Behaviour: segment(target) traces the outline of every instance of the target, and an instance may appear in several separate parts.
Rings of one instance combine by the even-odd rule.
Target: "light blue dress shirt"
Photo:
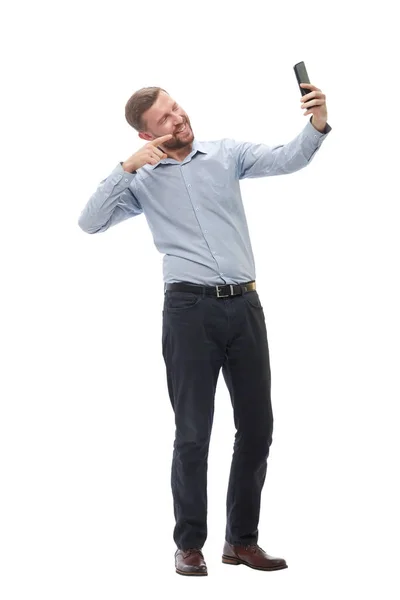
[[[99,233],[129,218],[144,214],[153,236],[156,248],[165,255],[163,259],[163,273],[164,283],[183,281],[211,286],[242,283],[256,279],[255,263],[239,183],[240,179],[264,177],[291,173],[308,166],[331,128],[328,124],[323,134],[316,130],[309,120],[303,130],[289,143],[272,147],[259,143],[242,142],[227,138],[217,141],[201,142],[194,139],[191,153],[181,162],[167,157],[155,165],[146,164],[135,173],[125,172],[120,162],[106,179],[102,181],[83,209],[78,222],[82,230],[88,233]]]

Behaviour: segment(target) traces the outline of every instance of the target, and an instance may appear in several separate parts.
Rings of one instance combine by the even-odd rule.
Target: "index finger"
[[[312,91],[322,91],[314,85],[306,83],[300,83],[300,86],[306,88],[310,89]]]
[[[163,136],[162,136],[150,141],[149,143],[152,145],[157,146],[160,144],[161,144],[166,141],[167,141],[173,137],[173,135],[172,134],[168,134]]]

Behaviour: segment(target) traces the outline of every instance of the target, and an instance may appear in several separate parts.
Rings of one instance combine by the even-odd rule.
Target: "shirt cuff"
[[[125,171],[122,166],[123,164],[123,162],[121,162],[115,167],[114,171],[125,176],[125,182],[127,181],[131,182],[131,181],[135,176],[137,172],[135,170],[133,173]]]
[[[327,123],[326,122],[325,128],[323,132],[318,131],[311,123],[312,115],[308,123],[310,125],[311,129],[312,132],[320,136],[324,136],[328,134],[331,130],[332,129],[330,125]]]

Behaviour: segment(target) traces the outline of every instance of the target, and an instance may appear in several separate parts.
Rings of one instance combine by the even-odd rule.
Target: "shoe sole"
[[[225,564],[235,565],[236,566],[242,564],[249,567],[257,570],[270,571],[281,570],[289,567],[286,565],[279,566],[273,567],[259,567],[252,565],[248,562],[224,555],[222,557],[222,562]]]
[[[207,576],[208,574],[208,572],[185,572],[178,569],[176,569],[176,573],[186,576]]]

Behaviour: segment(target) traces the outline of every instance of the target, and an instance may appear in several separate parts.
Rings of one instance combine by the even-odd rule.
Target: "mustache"
[[[182,127],[184,127],[189,124],[187,119],[185,119],[182,125],[180,125],[174,133],[176,134],[178,130],[179,131]]]

